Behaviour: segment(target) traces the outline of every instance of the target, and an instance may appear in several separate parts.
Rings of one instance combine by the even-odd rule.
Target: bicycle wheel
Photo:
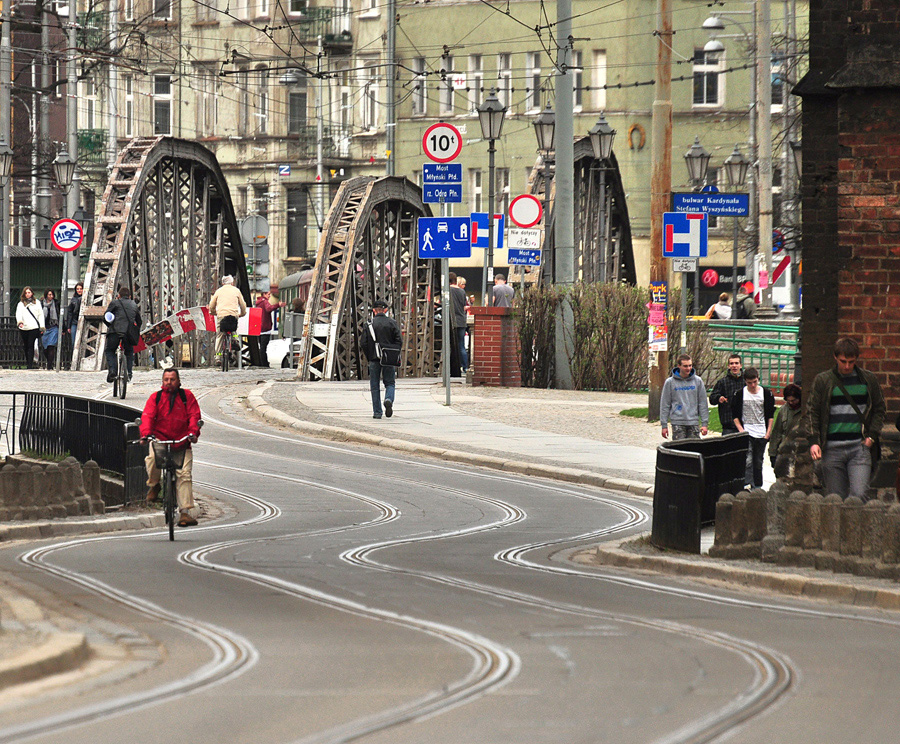
[[[175,475],[174,468],[167,467],[164,480],[165,484],[165,512],[169,533],[169,540],[174,541],[176,509]]]
[[[118,390],[118,397],[121,399],[125,399],[126,395],[127,385],[128,380],[127,376],[127,372],[120,370],[117,378]],[[114,393],[115,396],[115,390]]]

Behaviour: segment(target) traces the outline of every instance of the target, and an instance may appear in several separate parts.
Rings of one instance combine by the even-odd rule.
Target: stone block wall
[[[521,387],[518,335],[512,308],[488,307],[473,307],[472,311],[474,318],[474,332],[473,385]]]
[[[101,498],[101,475],[99,465],[93,459],[82,465],[72,456],[57,464],[20,460],[7,462],[0,467],[0,521],[45,519],[84,515],[103,514],[106,506]]]
[[[900,580],[900,504],[891,504],[875,499],[865,503],[854,497],[843,500],[835,494],[826,496],[795,491],[789,495],[783,484],[776,484],[768,493],[760,489],[735,495],[725,494],[719,500],[716,511],[715,541],[710,551],[710,556],[728,558],[754,558],[783,565],[811,567],[821,570]]]

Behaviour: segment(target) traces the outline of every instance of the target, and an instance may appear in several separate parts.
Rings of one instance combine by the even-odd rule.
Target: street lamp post
[[[493,276],[493,257],[495,243],[494,228],[495,172],[495,141],[500,138],[507,107],[501,103],[496,95],[496,90],[492,89],[490,95],[477,109],[483,138],[488,140],[489,144],[488,152],[489,156],[489,186],[488,217],[489,235],[488,250],[485,256],[482,287],[484,305],[488,306],[487,292],[489,273]]]
[[[57,156],[53,163],[54,174],[57,182],[67,198],[71,189],[76,167],[76,160],[64,149]],[[67,308],[68,300],[69,251],[63,254],[63,268],[61,288],[61,310]],[[59,319],[56,361],[55,367],[57,372],[61,370],[62,329],[71,323],[65,322],[61,316]]]
[[[729,185],[736,191],[744,186],[749,168],[750,162],[741,152],[736,144],[733,152],[724,162],[724,167]],[[733,242],[732,309],[733,318],[736,310],[738,256],[738,217],[733,216]]]
[[[543,209],[544,231],[543,245],[545,249],[550,235],[550,212],[549,208],[550,192],[550,169],[551,157],[555,144],[555,114],[548,101],[545,108],[534,121],[534,127],[538,145],[538,149],[542,156],[543,172]],[[549,266],[549,279],[552,284],[555,280],[555,258],[544,249],[542,253],[545,272]]]
[[[603,254],[602,272],[600,261],[600,251],[596,250],[594,281],[609,281],[609,263],[607,233],[607,193],[605,176],[608,162],[612,154],[612,150],[616,132],[607,122],[602,112],[597,122],[588,132],[595,160],[600,161],[599,169],[599,193],[600,207],[598,211],[598,241],[602,241]],[[618,282],[619,263],[616,259],[614,280]]]
[[[695,142],[685,154],[684,158],[691,184],[695,190],[699,190],[705,182],[707,175],[711,154],[700,145],[699,137],[695,137]],[[686,289],[683,274],[682,277],[681,293],[682,305],[682,346],[686,345],[686,314],[687,310]],[[699,260],[698,258],[694,272],[695,278],[695,285],[693,303],[695,314],[699,313]]]
[[[5,216],[0,219],[0,261],[2,265],[2,296],[0,296],[0,310],[6,315],[9,311],[9,286],[10,276],[9,257],[6,250],[6,232],[7,220]],[[6,189],[9,183],[13,157],[13,151],[5,139],[0,139],[0,206],[6,205]]]

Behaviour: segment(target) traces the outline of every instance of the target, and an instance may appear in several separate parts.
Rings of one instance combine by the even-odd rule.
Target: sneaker
[[[116,373],[112,372],[108,372],[107,378],[107,382],[110,383],[115,381],[116,377]]]
[[[159,496],[161,488],[162,487],[158,484],[150,487],[147,495],[146,499],[148,503],[159,501]]]
[[[195,526],[198,524],[197,520],[192,517],[189,513],[181,512],[180,518],[178,522],[178,526],[181,527]]]
[[[392,417],[393,413],[392,406],[392,400],[385,400],[384,403],[385,414],[388,418]]]
[[[373,414],[373,419],[381,419],[382,417],[382,416],[377,414]]]
[[[131,382],[133,377],[133,372],[132,374],[128,374],[128,381]]]

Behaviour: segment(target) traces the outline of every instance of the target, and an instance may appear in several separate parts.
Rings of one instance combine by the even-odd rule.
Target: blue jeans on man
[[[468,355],[465,347],[466,327],[464,326],[455,328],[457,339],[461,369],[465,372],[468,366]]]
[[[385,400],[393,403],[395,394],[396,371],[396,367],[390,366],[382,366],[379,361],[369,361],[369,376],[374,418],[382,418],[383,412],[380,392],[381,388],[381,382],[383,381],[385,388]]]

